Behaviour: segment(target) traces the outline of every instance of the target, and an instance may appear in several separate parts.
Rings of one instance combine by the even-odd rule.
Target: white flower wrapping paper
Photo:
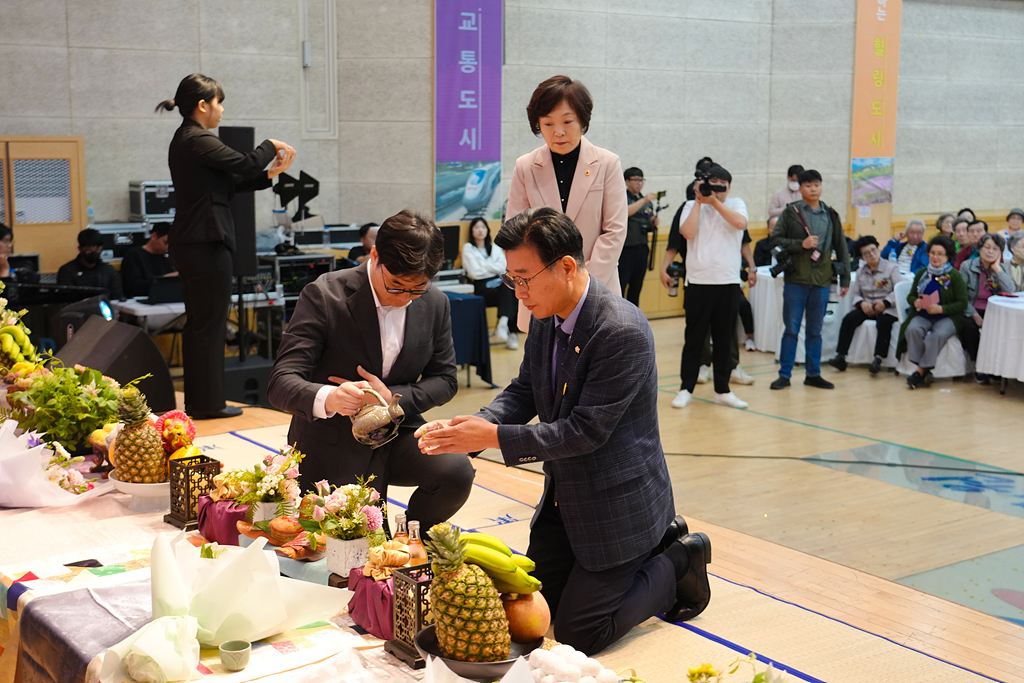
[[[193,546],[181,532],[171,541],[166,534],[157,535],[153,545],[150,559],[154,621],[106,652],[99,680],[104,683],[126,680],[122,653],[152,628],[162,635],[165,630],[164,619],[168,617],[189,617],[195,619],[197,626],[193,641],[212,649],[229,640],[257,641],[293,628],[334,617],[346,607],[352,595],[351,591],[281,577],[276,554],[264,551],[265,539],[258,539],[246,548],[228,548],[217,560],[200,558],[200,549]],[[162,636],[146,641],[159,644],[156,656],[147,652],[153,660],[176,667],[187,655],[187,643]]]
[[[51,450],[43,445],[30,447],[30,440],[36,436],[30,432],[17,436],[18,422],[6,419],[0,427],[0,506],[14,508],[54,507],[75,505],[112,491],[114,486],[109,481],[97,481],[93,489],[82,494],[74,494],[61,488],[47,477],[45,468],[52,454]]]

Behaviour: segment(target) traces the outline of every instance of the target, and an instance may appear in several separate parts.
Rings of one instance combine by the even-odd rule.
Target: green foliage
[[[35,376],[27,389],[10,394],[11,404],[18,406],[14,417],[23,429],[40,433],[45,441],[59,443],[69,450],[74,450],[91,432],[117,420],[116,411],[121,391],[116,381],[104,376],[98,370],[77,366],[69,369],[54,359],[48,373]]]

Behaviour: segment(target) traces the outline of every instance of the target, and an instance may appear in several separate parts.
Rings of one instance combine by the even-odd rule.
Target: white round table
[[[749,290],[749,299],[753,310],[755,331],[754,339],[757,350],[775,353],[777,360],[781,349],[781,341],[785,328],[782,315],[783,303],[782,293],[784,284],[783,277],[771,278],[769,266],[762,266],[757,269],[758,278],[756,285]],[[838,340],[839,329],[843,318],[851,309],[851,295],[840,298],[834,291],[830,298],[822,328],[822,345],[821,362],[826,362],[834,355]],[[796,357],[796,362],[802,364],[805,360],[804,344],[806,332],[806,319],[801,326]],[[854,272],[851,281],[857,276]]]
[[[989,300],[982,328],[976,366],[977,372],[998,376],[1003,378],[1024,381],[1024,296],[1012,297],[992,296]]]

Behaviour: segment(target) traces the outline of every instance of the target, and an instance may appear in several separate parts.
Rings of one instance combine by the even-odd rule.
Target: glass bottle
[[[406,516],[405,514],[397,514],[395,518],[396,526],[396,530],[392,537],[394,541],[408,545],[409,541],[409,534],[407,529]]]
[[[426,550],[421,541],[420,536],[420,522],[415,520],[408,521],[408,530],[409,538],[408,545],[410,556],[408,566],[427,564],[429,560]]]

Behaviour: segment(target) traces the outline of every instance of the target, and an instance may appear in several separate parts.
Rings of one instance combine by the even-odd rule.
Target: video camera
[[[781,246],[777,246],[771,250],[771,254],[777,262],[768,270],[773,278],[777,278],[778,276],[787,272],[793,264],[792,255]]]
[[[724,185],[714,185],[710,183],[712,176],[705,170],[697,170],[695,176],[697,183],[702,183],[699,188],[701,195],[707,197],[711,196],[714,192],[725,192],[729,189]]]

